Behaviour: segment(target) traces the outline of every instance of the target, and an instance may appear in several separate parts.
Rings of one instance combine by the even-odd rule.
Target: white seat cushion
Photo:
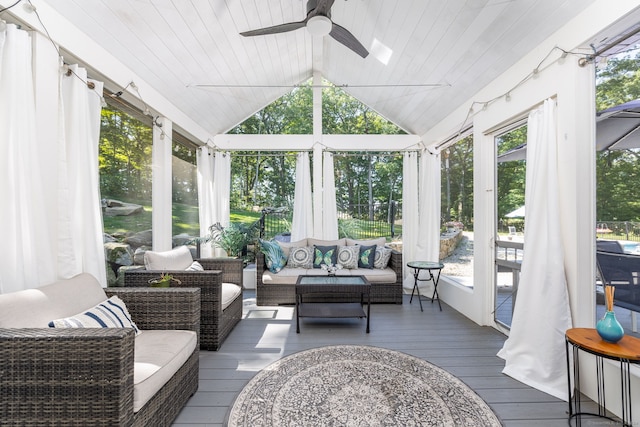
[[[303,275],[307,274],[307,269],[297,268],[292,268],[286,267],[278,273],[272,273],[268,270],[265,270],[263,274],[263,284],[267,285],[270,284],[295,284],[299,275]]]
[[[386,268],[384,269],[359,269],[351,270],[352,275],[362,275],[366,277],[371,284],[378,283],[392,283],[396,282],[396,274],[394,270],[390,268]]]
[[[226,309],[242,292],[242,288],[239,285],[231,283],[222,283],[222,294],[221,296],[222,310]]]
[[[188,359],[196,347],[197,343],[197,335],[194,331],[176,330],[144,330],[135,338],[134,387],[134,394],[133,411],[137,412],[159,391]]]
[[[321,269],[312,269],[290,268],[288,267],[281,270],[279,273],[275,274],[265,270],[263,274],[263,285],[277,284],[282,285],[282,284],[295,285],[299,275],[327,276],[327,272]],[[396,283],[396,272],[392,269],[388,267],[384,269],[345,269],[339,270],[335,273],[341,276],[360,275],[364,276],[372,283]]]

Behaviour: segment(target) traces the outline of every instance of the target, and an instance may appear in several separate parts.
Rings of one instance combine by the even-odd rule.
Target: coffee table
[[[371,283],[363,276],[316,276],[300,275],[295,286],[296,298],[296,332],[300,334],[299,317],[331,318],[366,317],[366,333],[370,333],[370,297]],[[322,295],[328,295],[335,296],[335,294],[360,294],[360,302],[334,302],[330,299],[323,300]],[[304,298],[311,295],[315,295],[314,302],[305,302]],[[365,312],[364,308],[365,300],[367,306]]]

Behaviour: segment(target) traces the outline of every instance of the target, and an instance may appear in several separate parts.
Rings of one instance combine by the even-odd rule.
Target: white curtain
[[[564,264],[564,257],[560,223],[558,176],[556,110],[554,100],[549,99],[539,108],[530,113],[528,121],[525,207],[526,205],[524,254],[519,284],[518,294],[514,310],[510,334],[499,354],[505,361],[504,373],[522,382],[558,398],[568,400],[564,333],[572,326]]]
[[[230,183],[231,161],[230,153],[217,151],[215,155],[213,190],[214,204],[214,213],[213,224],[218,222],[223,226],[228,226],[230,222]]]
[[[337,214],[334,164],[333,157],[333,153],[325,151],[323,157],[323,219],[323,238],[327,240],[334,240],[338,239],[338,225]]]
[[[424,148],[420,154],[418,196],[419,203],[418,212],[418,217],[419,228],[414,259],[435,262],[439,261],[440,243],[440,197],[434,196],[440,194],[441,183],[440,154],[432,154]],[[433,291],[433,281],[419,282],[421,294],[431,296]],[[420,279],[429,279],[428,271],[420,271]]]
[[[406,291],[410,292],[414,284],[413,270],[406,267],[406,263],[417,259],[416,249],[418,241],[419,219],[418,182],[419,178],[418,173],[418,157],[417,152],[404,152],[403,167],[403,204],[402,209],[403,227],[402,234],[403,248],[404,278],[403,285]]]
[[[92,88],[87,87],[88,80],[86,70],[76,65],[70,65],[69,69],[71,73],[62,74],[61,88],[60,92],[61,138],[59,142],[59,175],[60,225],[58,239],[58,254],[59,276],[66,278],[85,272],[92,274],[103,286],[107,285],[103,240],[103,227],[100,197],[98,154],[100,127],[102,82],[90,81]]]
[[[0,31],[0,197],[2,204],[0,211],[0,222],[3,226],[3,240],[0,246],[0,292],[5,293],[31,287],[55,279],[56,274],[52,258],[50,231],[47,227],[47,212],[54,211],[54,219],[57,206],[46,206],[42,191],[52,191],[40,178],[38,148],[37,144],[32,61],[31,39],[26,31],[19,30],[15,25],[8,24],[5,31]],[[56,134],[50,136],[54,144]]]
[[[0,247],[0,292],[4,293],[34,287],[81,272],[90,272],[105,286],[106,280],[98,173],[98,148],[102,84],[94,81],[95,89],[88,89],[85,70],[76,66],[69,67],[72,73],[68,76],[61,74],[57,54],[33,56],[30,34],[12,25],[7,25],[7,30],[0,32],[0,171],[0,198],[3,202],[0,211],[0,223],[4,225],[3,243]],[[36,96],[33,81],[50,83],[39,88]],[[52,45],[38,44],[43,49],[53,49]],[[36,100],[42,102],[36,108]]]
[[[311,182],[309,152],[301,152],[297,154],[296,165],[296,173],[294,197],[294,205],[291,232],[291,241],[297,241],[312,236],[313,232],[313,214],[312,203],[313,195],[311,189]]]
[[[197,150],[197,174],[198,196],[199,214],[200,236],[206,236],[209,232],[209,227],[214,224],[214,195],[213,191],[214,173],[214,157],[208,147],[204,146]],[[212,248],[210,244],[202,244],[200,253],[201,257],[206,258],[213,256]]]

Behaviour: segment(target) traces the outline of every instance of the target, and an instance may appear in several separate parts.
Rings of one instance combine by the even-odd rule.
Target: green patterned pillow
[[[286,264],[287,259],[284,255],[282,248],[274,241],[267,241],[260,239],[259,240],[260,251],[265,255],[265,259],[267,267],[272,273],[277,273],[282,270]]]
[[[335,265],[337,260],[337,245],[331,246],[318,246],[314,245],[314,249],[313,268],[320,268],[323,263],[327,265],[331,264]]]
[[[374,267],[376,249],[376,245],[369,246],[360,246],[360,252],[358,262],[358,267],[361,268],[373,269]]]

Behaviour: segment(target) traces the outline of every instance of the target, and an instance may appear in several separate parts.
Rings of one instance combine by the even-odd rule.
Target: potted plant
[[[245,259],[246,264],[247,246],[252,243],[255,242],[259,234],[260,226],[260,221],[249,224],[234,222],[230,223],[227,227],[223,227],[219,222],[209,227],[209,235],[196,239],[197,243],[206,243],[211,242],[213,247],[222,249],[231,257],[241,257]]]
[[[181,284],[180,280],[173,277],[172,275],[168,274],[162,273],[160,277],[158,278],[150,279],[148,282],[150,286],[151,287],[155,287],[168,288],[172,282],[176,282],[177,284]]]

